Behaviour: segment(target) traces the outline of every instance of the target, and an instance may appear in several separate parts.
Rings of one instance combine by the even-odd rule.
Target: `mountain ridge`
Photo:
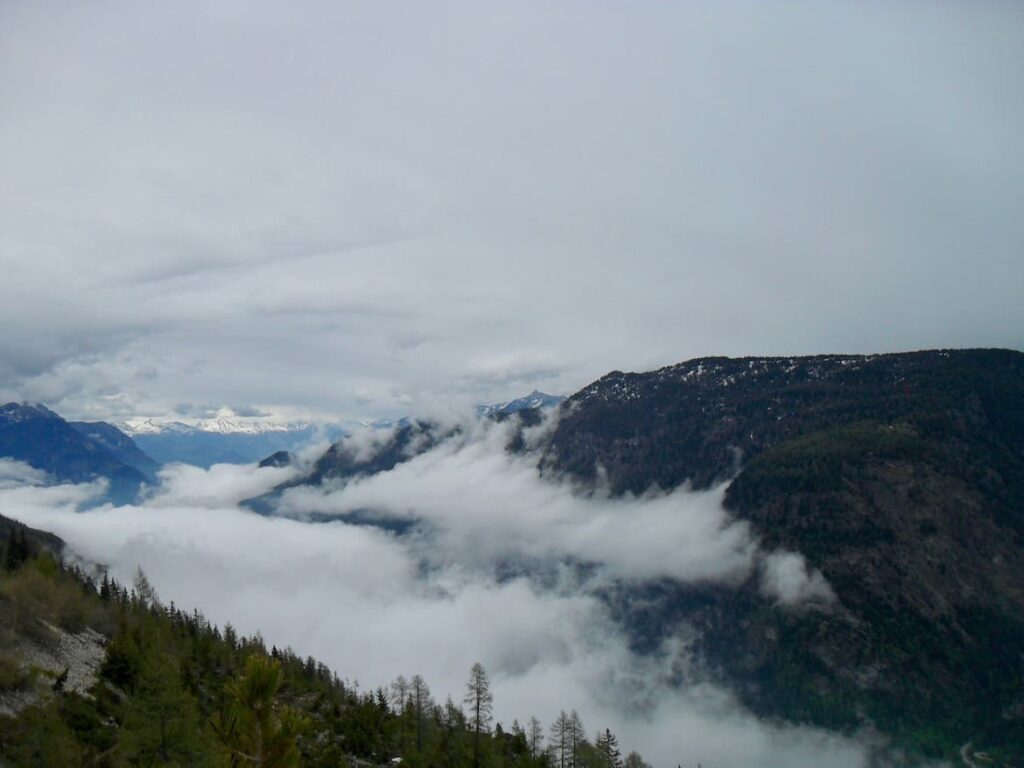
[[[796,550],[829,581],[839,600],[835,611],[794,613],[764,600],[753,581],[736,593],[710,588],[657,587],[640,602],[635,594],[616,594],[622,621],[636,625],[635,641],[649,644],[685,623],[702,631],[701,653],[748,705],[763,715],[848,729],[872,723],[929,755],[946,754],[959,743],[982,737],[1020,759],[1024,754],[1024,415],[1024,354],[1011,350],[939,350],[886,355],[773,358],[702,358],[643,374],[610,373],[567,399],[541,462],[542,471],[588,486],[601,482],[615,495],[670,489],[686,483],[702,489],[731,478],[724,506],[749,525],[765,546]]]
[[[832,607],[796,610],[763,595],[757,573],[738,588],[667,583],[611,586],[604,596],[638,648],[652,650],[675,633],[698,630],[702,638],[694,648],[704,667],[762,716],[847,730],[875,726],[922,754],[939,756],[974,738],[1024,757],[1024,615],[1024,354],[1011,350],[929,350],[911,353],[694,359],[646,373],[611,372],[565,400],[537,464],[542,475],[570,480],[586,493],[603,488],[613,496],[668,491],[686,484],[698,490],[729,481],[724,503],[731,515],[749,524],[764,548],[796,551],[828,581],[838,600]],[[290,485],[385,472],[412,456],[407,447],[424,427],[410,422],[372,452],[361,456],[343,445],[323,455],[315,471]],[[425,450],[447,437],[438,432],[417,446]]]
[[[109,482],[108,498],[118,504],[132,501],[144,485],[153,479],[151,472],[139,470],[134,461],[155,472],[155,463],[139,450],[130,439],[110,425],[99,427],[72,424],[44,406],[12,403],[0,406],[0,456],[22,461],[47,473],[59,482],[88,482],[105,477]]]

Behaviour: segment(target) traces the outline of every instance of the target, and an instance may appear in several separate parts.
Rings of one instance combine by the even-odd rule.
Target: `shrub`
[[[0,652],[0,691],[7,691],[23,689],[30,683],[31,676],[27,670],[23,668],[18,657],[12,652],[5,650]]]

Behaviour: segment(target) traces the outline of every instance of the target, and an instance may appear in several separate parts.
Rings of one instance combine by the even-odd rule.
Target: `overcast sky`
[[[890,351],[939,346],[1024,346],[1024,4],[1016,2],[479,3],[54,2],[0,2],[0,397],[43,401],[67,416],[122,417],[223,406],[287,415],[388,416],[430,407],[443,400],[486,403],[539,389],[568,393],[611,369],[646,369],[700,355]]]

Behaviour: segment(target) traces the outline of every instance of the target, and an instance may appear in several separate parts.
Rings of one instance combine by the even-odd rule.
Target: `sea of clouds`
[[[106,565],[117,579],[128,584],[141,565],[164,602],[201,610],[212,622],[263,636],[266,642],[318,658],[363,689],[386,685],[398,675],[423,674],[436,698],[461,700],[470,664],[480,660],[492,676],[496,719],[507,725],[534,716],[549,724],[561,709],[577,709],[589,731],[611,727],[626,750],[637,749],[656,766],[850,766],[868,765],[870,749],[863,743],[811,728],[764,723],[745,711],[729,693],[705,681],[693,670],[683,630],[653,653],[639,656],[596,592],[609,584],[669,578],[686,583],[735,584],[756,573],[765,594],[784,604],[826,605],[835,598],[824,579],[793,552],[763,552],[745,524],[732,519],[721,505],[724,488],[613,498],[599,490],[585,491],[538,473],[536,454],[505,451],[512,426],[466,422],[449,440],[385,473],[323,488],[293,487],[280,496],[277,515],[260,515],[239,504],[299,475],[301,468],[218,465],[208,470],[182,465],[167,466],[143,503],[126,507],[92,506],[103,485],[46,485],[44,476],[23,464],[0,459],[0,507],[5,515],[62,537],[77,557]],[[409,524],[404,533],[348,521],[352,511]],[[379,444],[380,436],[351,438]]]

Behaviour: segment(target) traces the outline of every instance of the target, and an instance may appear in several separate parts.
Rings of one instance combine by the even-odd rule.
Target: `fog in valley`
[[[61,536],[79,558],[105,564],[119,581],[130,584],[141,565],[164,602],[197,607],[215,624],[231,623],[242,634],[260,632],[267,643],[315,656],[364,689],[387,685],[397,674],[423,674],[436,698],[460,701],[469,666],[479,659],[492,675],[497,719],[507,727],[532,715],[549,724],[561,709],[578,709],[589,732],[610,726],[626,749],[638,749],[657,766],[702,762],[706,766],[806,766],[863,764],[865,746],[814,729],[764,724],[742,709],[729,693],[712,684],[688,650],[694,634],[681,625],[654,653],[638,655],[598,594],[602,587],[670,578],[685,583],[736,584],[755,572],[765,593],[795,609],[828,610],[830,587],[794,553],[762,551],[744,523],[732,521],[721,505],[724,487],[614,499],[539,475],[536,454],[506,452],[511,426],[467,420],[453,437],[387,472],[325,489],[300,486],[284,492],[274,516],[261,516],[238,504],[298,475],[299,469],[218,464],[209,470],[183,465],[168,466],[144,504],[81,510],[103,487],[99,485],[41,486],[43,478],[13,462],[1,462],[0,502],[8,515]],[[356,511],[383,524],[400,520],[410,525],[400,535],[381,527],[330,519]],[[353,436],[370,444],[379,434]]]

